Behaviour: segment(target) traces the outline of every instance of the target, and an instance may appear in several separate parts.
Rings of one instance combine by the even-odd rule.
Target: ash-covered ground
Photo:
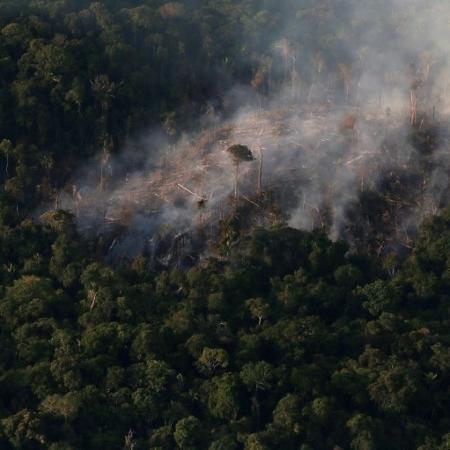
[[[448,204],[450,86],[448,4],[440,0],[380,0],[376,5],[351,1],[314,3],[295,12],[289,9],[279,11],[280,27],[260,40],[251,58],[237,59],[246,75],[230,91],[204,100],[204,116],[193,120],[200,123],[195,132],[182,132],[169,121],[164,131],[152,130],[130,140],[124,148],[112,150],[107,141],[95,161],[90,161],[67,185],[57,198],[56,206],[72,211],[76,216],[81,230],[102,237],[108,261],[117,262],[146,252],[155,265],[189,264],[200,256],[213,253],[231,219],[242,230],[281,223],[305,230],[321,229],[335,239],[345,239],[353,250],[363,249],[381,254],[393,251],[409,251],[413,237],[424,218],[437,212]],[[245,145],[252,151],[253,160],[236,165],[227,150],[231,145]],[[241,36],[242,49],[248,48],[246,38]]]
[[[420,113],[412,124],[410,107],[407,101],[401,106],[386,101],[382,104],[337,108],[326,102],[301,106],[292,103],[281,107],[267,104],[257,108],[243,108],[229,120],[211,119],[204,129],[194,134],[183,135],[174,142],[155,132],[133,143],[117,157],[102,156],[99,161],[92,163],[80,179],[70,184],[60,198],[60,204],[75,214],[82,230],[102,235],[107,242],[107,259],[113,263],[143,253],[148,255],[155,265],[190,264],[201,255],[213,253],[224,220],[235,218],[248,228],[252,226],[269,226],[279,223],[306,230],[321,229],[335,239],[346,239],[353,249],[368,249],[379,253],[408,248],[423,218],[439,211],[448,202],[448,138],[443,115],[434,108]],[[233,144],[247,145],[255,159],[236,165],[227,150]]]

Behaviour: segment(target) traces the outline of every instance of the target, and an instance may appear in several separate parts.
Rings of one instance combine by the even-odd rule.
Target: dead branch
[[[263,208],[261,206],[247,197],[245,195],[241,194],[242,198],[251,204],[259,208]]]

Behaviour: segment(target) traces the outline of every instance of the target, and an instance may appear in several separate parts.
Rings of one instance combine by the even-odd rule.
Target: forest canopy
[[[450,446],[449,381],[450,371],[450,211],[442,194],[448,187],[446,168],[433,156],[449,142],[443,114],[447,92],[439,90],[439,102],[429,104],[441,80],[432,68],[442,69],[446,47],[420,54],[405,76],[386,64],[384,76],[368,64],[372,37],[382,35],[387,39],[386,54],[394,53],[403,27],[416,29],[408,44],[427,46],[420,38],[430,16],[436,17],[436,33],[445,18],[445,2],[397,2],[390,27],[368,1],[246,0],[188,1],[136,0],[0,0],[0,448],[7,450],[147,450],[384,449],[447,450]],[[401,161],[380,180],[377,193],[365,187],[373,174],[362,167],[358,195],[351,199],[350,223],[358,240],[331,238],[326,223],[330,211],[318,211],[316,220],[326,224],[307,231],[290,227],[276,192],[262,184],[264,145],[256,151],[237,141],[224,153],[236,170],[234,196],[227,193],[228,210],[217,224],[203,218],[210,199],[183,185],[177,186],[194,199],[199,213],[196,240],[213,230],[217,240],[201,244],[201,251],[183,255],[183,263],[156,265],[150,251],[111,262],[104,255],[117,244],[101,234],[83,233],[76,213],[61,208],[60,192],[72,189],[73,204],[81,194],[73,181],[84,165],[94,160],[100,170],[98,191],[105,189],[109,161],[134,137],[155,126],[162,129],[169,144],[198,126],[211,110],[232,115],[235,98],[252,91],[259,113],[272,98],[286,96],[310,106],[327,90],[332,93],[316,109],[345,105],[344,119],[335,132],[336,140],[311,149],[313,153],[328,152],[340,162],[343,149],[354,149],[361,133],[348,109],[360,102],[364,86],[363,68],[389,85],[405,83],[408,108],[402,113],[401,136],[416,159],[405,169],[398,138],[388,125],[375,129],[383,161]],[[397,224],[394,211],[416,208],[415,195],[430,194],[440,182],[444,187],[436,199],[436,215],[424,219],[417,233],[398,245],[391,245],[382,230],[390,223],[408,236],[407,221]],[[238,185],[238,166],[247,161],[259,174],[256,195],[248,198],[245,183]],[[168,233],[160,245],[174,252],[187,236]],[[270,216],[270,226],[255,226],[254,215]],[[379,112],[387,125],[397,111],[388,109]],[[288,175],[282,178],[289,199]],[[401,55],[411,55],[406,43]],[[121,215],[132,221],[126,208]]]

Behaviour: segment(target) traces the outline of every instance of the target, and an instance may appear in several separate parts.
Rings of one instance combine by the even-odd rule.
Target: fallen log
[[[177,186],[188,193],[202,201],[207,201],[207,198],[206,198],[195,193],[186,187],[179,183],[178,182]]]

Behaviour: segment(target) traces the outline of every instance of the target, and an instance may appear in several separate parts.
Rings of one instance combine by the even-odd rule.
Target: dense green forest
[[[151,274],[144,256],[116,270],[102,264],[77,233],[70,216],[60,211],[48,217],[45,227],[26,221],[2,234],[1,352],[0,367],[1,417],[0,440],[2,449],[268,449],[447,449],[449,445],[449,375],[450,367],[449,272],[450,212],[424,224],[414,251],[401,268],[393,256],[381,264],[379,260],[360,255],[348,256],[345,243],[331,243],[324,235],[285,228],[255,231],[229,250],[227,258],[213,259],[184,273],[175,269]]]
[[[154,268],[146,254],[111,266],[105,262],[103,237],[83,234],[74,215],[55,206],[36,218],[37,205],[53,203],[73,174],[88,161],[119,150],[129,138],[160,124],[171,137],[196,126],[196,121],[212,104],[227,111],[224,94],[237,83],[253,88],[263,100],[286,81],[286,67],[268,49],[283,29],[290,39],[301,41],[304,62],[298,74],[307,85],[325,68],[341,73],[340,87],[350,96],[347,44],[364,35],[364,20],[355,16],[346,30],[341,23],[357,1],[245,0],[188,1],[136,0],[0,0],[0,448],[6,450],[172,450],[317,450],[449,450],[450,441],[450,209],[424,221],[414,243],[403,253],[350,250],[351,243],[330,239],[322,230],[307,232],[288,227],[281,211],[274,227],[250,228],[245,207],[237,208],[222,220],[215,248],[185,271],[175,266]],[[408,134],[427,155],[436,146],[436,130],[425,120],[412,117]],[[417,0],[397,18],[402,24],[421,2]],[[373,210],[374,196],[365,194],[366,210]],[[388,189],[402,192],[400,181]],[[428,164],[425,155],[419,169]]]

